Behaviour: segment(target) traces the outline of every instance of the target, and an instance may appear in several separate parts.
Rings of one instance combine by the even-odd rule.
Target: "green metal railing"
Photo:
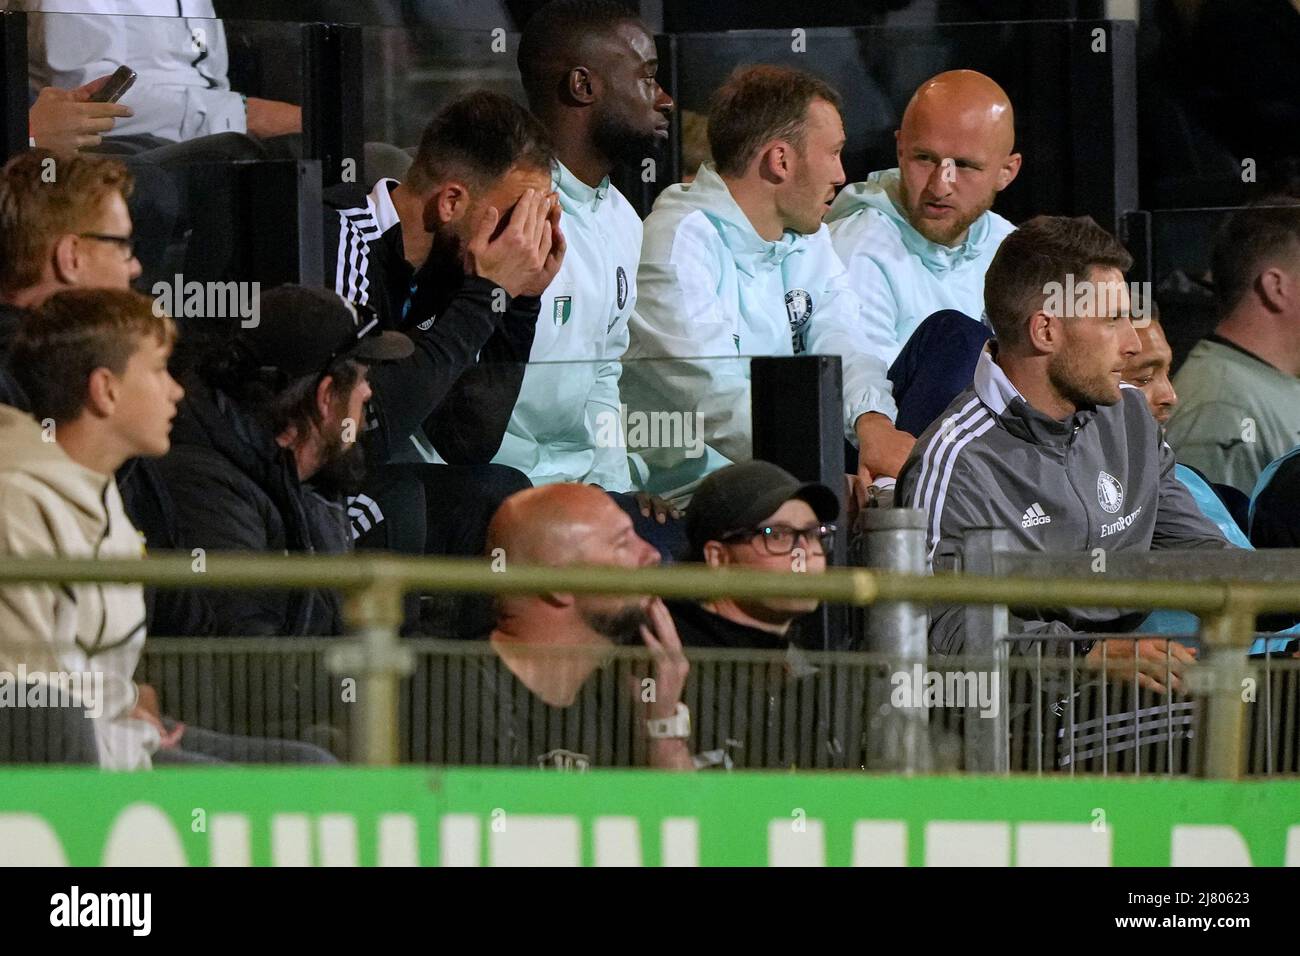
[[[906,574],[857,568],[834,568],[812,575],[681,566],[623,569],[600,566],[517,566],[495,571],[487,560],[369,556],[300,557],[213,553],[205,555],[155,555],[143,560],[0,559],[0,585],[28,583],[133,583],[166,588],[327,588],[343,593],[348,641],[342,642],[330,659],[331,669],[360,676],[361,751],[367,764],[388,765],[398,761],[397,715],[400,679],[411,670],[411,654],[398,638],[406,592],[525,594],[553,591],[610,594],[654,594],[669,598],[798,597],[856,606],[886,603],[1162,608],[1188,611],[1201,616],[1205,641],[1212,650],[1246,649],[1254,637],[1256,614],[1300,609],[1300,580],[1259,582],[1123,581],[1110,578],[1066,579],[995,578],[966,574]],[[1216,654],[1205,663],[1197,688],[1206,695],[1207,776],[1237,780],[1242,775],[1244,716],[1239,690],[1244,663],[1237,654]]]

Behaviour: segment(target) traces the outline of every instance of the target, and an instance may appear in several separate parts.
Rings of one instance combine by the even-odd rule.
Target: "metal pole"
[[[1254,634],[1255,612],[1249,605],[1233,603],[1220,614],[1202,616],[1202,632],[1209,659],[1191,668],[1188,674],[1189,688],[1204,699],[1205,717],[1202,725],[1205,738],[1204,775],[1212,779],[1237,780],[1242,777],[1244,757],[1245,711],[1241,692],[1244,680],[1250,673],[1244,656]]]
[[[925,669],[928,647],[928,614],[924,608],[910,602],[881,602],[868,606],[866,650],[886,655],[888,673],[872,672],[872,691],[868,699],[881,702],[869,719],[868,755],[873,769],[889,769],[908,772],[926,772],[933,766],[929,735],[928,710],[922,706],[899,708],[892,705],[891,695],[897,675],[914,682],[916,673]],[[862,512],[861,522],[867,567],[904,573],[924,574],[926,570],[925,537],[925,512],[918,509],[870,509]],[[912,686],[914,696],[922,688]]]
[[[364,182],[364,109],[361,26],[354,24],[308,23],[302,25],[303,119],[303,157],[320,160],[323,185],[328,186],[343,182]]]
[[[342,680],[354,680],[356,710],[352,726],[360,745],[359,753],[353,752],[357,762],[378,766],[396,765],[399,755],[399,713],[401,680],[413,670],[413,654],[400,643],[399,631],[403,618],[403,589],[399,583],[381,577],[346,597],[344,607],[346,631],[355,638],[328,655],[329,668]]]
[[[1006,604],[968,607],[964,611],[964,641],[960,659],[978,677],[986,673],[990,687],[995,680],[1000,701],[1008,678],[1007,655],[1008,612]],[[964,715],[964,731],[966,742],[966,770],[996,774],[1009,772],[1008,719],[1007,708],[998,706],[994,715],[983,717],[980,707],[967,705]],[[963,572],[991,577],[997,573],[995,557],[999,551],[1009,550],[1011,542],[1009,532],[999,529],[976,529],[965,534],[962,551]]]

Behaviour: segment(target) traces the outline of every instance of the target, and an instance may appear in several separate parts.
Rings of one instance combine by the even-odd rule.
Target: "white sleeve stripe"
[[[364,303],[360,295],[365,279],[364,273],[368,266],[368,248],[362,236],[358,233],[352,243],[349,258],[350,273],[349,286],[344,296],[355,302]]]
[[[951,473],[951,464],[970,432],[986,420],[994,420],[986,406],[977,402],[976,407],[958,423],[953,426],[942,439],[932,443],[938,447],[929,449],[928,472],[922,498],[918,505],[927,512],[927,560],[931,560],[941,532],[940,522],[941,514],[940,495],[946,492],[946,482]]]
[[[947,417],[952,422],[952,426],[946,433],[938,432],[931,436],[930,442],[923,454],[921,469],[918,477],[916,506],[928,510],[933,491],[935,469],[937,465],[937,460],[956,438],[956,433],[964,422],[964,417],[981,404],[978,397],[974,397],[955,414]]]
[[[352,231],[349,220],[340,212],[340,225],[336,266],[336,273],[334,279],[334,289],[340,296],[346,296],[345,269],[348,263],[348,257],[349,237]]]
[[[360,508],[368,509],[376,524],[383,521],[383,514],[376,501],[364,493],[348,497],[347,502],[349,506],[349,514],[363,514]]]
[[[954,447],[944,469],[943,475],[940,481],[931,518],[930,538],[927,550],[927,562],[932,564],[934,552],[940,539],[942,515],[947,489],[955,463],[963,448],[976,438],[984,434],[996,425],[996,419],[990,415],[979,427],[965,435]]]

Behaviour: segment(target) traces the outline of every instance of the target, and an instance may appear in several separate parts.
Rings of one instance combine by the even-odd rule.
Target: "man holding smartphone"
[[[62,153],[101,145],[105,134],[113,129],[118,119],[132,117],[131,108],[116,102],[118,97],[105,99],[103,95],[113,76],[103,76],[75,89],[42,88],[33,98],[29,112],[29,133],[31,145]]]
[[[126,64],[139,78],[125,98],[130,112],[112,114],[120,121],[114,129],[115,136],[141,138],[147,147],[224,132],[243,133],[262,139],[301,132],[301,108],[293,104],[245,96],[231,89],[227,73],[229,60],[224,28],[211,0],[24,0],[29,19],[29,77],[33,87],[85,88],[93,78]]]

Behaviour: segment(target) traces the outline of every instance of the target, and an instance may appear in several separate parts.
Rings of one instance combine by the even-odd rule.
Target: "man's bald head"
[[[508,561],[522,564],[563,565],[583,562],[583,554],[588,541],[602,525],[626,516],[602,490],[592,486],[569,484],[556,484],[523,490],[507,498],[495,513],[488,530],[487,550],[503,549]]]
[[[923,83],[909,102],[896,138],[901,181],[899,200],[909,221],[923,236],[939,244],[953,246],[965,240],[969,226],[991,207],[996,194],[1010,184],[1018,172],[1022,158],[1015,152],[1014,110],[1004,90],[992,79],[975,71],[959,70],[942,73]]]
[[[508,497],[498,509],[489,526],[487,549],[503,548],[508,562],[539,565],[560,566],[580,563],[628,567],[637,567],[658,563],[659,555],[656,549],[638,536],[629,515],[605,492],[597,487],[578,484],[554,484],[524,490]]]
[[[556,484],[523,490],[509,497],[498,509],[488,528],[487,549],[490,554],[501,548],[508,567],[526,565],[563,566],[580,564],[635,568],[659,563],[659,552],[636,534],[631,518],[600,488],[576,484]],[[506,596],[497,603],[503,620],[510,619],[509,630],[519,636],[532,627],[540,640],[555,642],[567,628],[582,627],[622,644],[636,639],[650,598],[644,595],[534,595]]]
[[[937,125],[958,131],[966,137],[987,141],[993,151],[1002,156],[1010,155],[1015,142],[1013,107],[1004,90],[991,78],[973,70],[956,70],[939,74],[922,84],[913,95],[904,113],[900,133],[900,138],[906,138],[919,129]]]

